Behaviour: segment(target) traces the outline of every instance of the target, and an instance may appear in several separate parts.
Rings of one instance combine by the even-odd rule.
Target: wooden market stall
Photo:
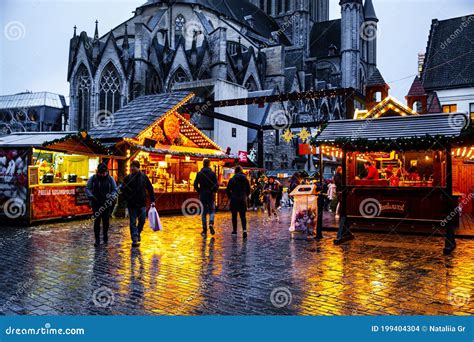
[[[75,217],[92,214],[85,191],[88,178],[95,173],[98,164],[104,159],[110,159],[109,150],[99,142],[94,140],[85,132],[42,132],[40,133],[16,133],[0,138],[0,199],[2,220],[20,223],[28,223],[54,219]]]
[[[160,212],[169,211],[181,211],[186,200],[199,197],[193,186],[197,172],[202,168],[203,158],[211,160],[211,167],[218,176],[219,184],[223,184],[223,168],[225,162],[234,158],[225,154],[219,146],[193,125],[185,115],[178,112],[179,108],[190,100],[194,95],[187,92],[175,92],[167,94],[142,96],[132,101],[113,115],[114,119],[108,126],[96,127],[90,131],[91,135],[113,148],[116,156],[125,156],[125,161],[118,166],[119,181],[129,171],[129,165],[132,160],[139,160],[141,168],[149,177],[154,187],[157,208]],[[224,191],[220,190],[219,197],[225,196]],[[216,197],[216,203],[221,202]]]
[[[342,152],[344,190],[342,195],[340,227],[336,243],[351,239],[350,224],[356,221],[366,221],[384,223],[395,222],[395,227],[404,224],[429,225],[433,230],[446,229],[445,253],[449,253],[455,248],[454,231],[458,218],[458,195],[453,191],[452,152],[453,147],[464,143],[469,137],[469,116],[462,114],[433,114],[374,118],[367,120],[353,120],[331,121],[318,137],[313,140],[316,145],[339,148]]]

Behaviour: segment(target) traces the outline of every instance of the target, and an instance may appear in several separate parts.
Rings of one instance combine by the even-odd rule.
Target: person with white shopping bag
[[[154,190],[152,185],[146,174],[140,171],[140,163],[135,160],[130,163],[131,173],[125,177],[124,181],[121,187],[122,192],[127,203],[130,221],[130,230],[132,241],[132,247],[139,247],[141,240],[141,235],[146,219],[146,199],[147,191],[150,198],[151,208],[154,208],[155,204]]]
[[[150,228],[154,231],[161,231],[162,229],[162,227],[160,219],[157,211],[155,207],[156,206],[151,206],[148,213],[148,217]]]

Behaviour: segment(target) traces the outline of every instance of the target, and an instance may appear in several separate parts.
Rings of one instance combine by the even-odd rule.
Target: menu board
[[[29,166],[28,169],[28,173],[29,185],[30,187],[33,185],[38,185],[39,183],[39,167],[37,166]]]
[[[76,187],[75,190],[75,202],[76,206],[85,205],[89,205],[89,200],[86,193],[86,187],[80,186],[82,187]]]

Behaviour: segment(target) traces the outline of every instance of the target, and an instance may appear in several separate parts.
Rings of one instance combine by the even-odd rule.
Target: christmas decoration
[[[298,135],[299,137],[302,141],[304,143],[311,137],[311,133],[305,128],[307,127],[303,127],[303,128]]]
[[[284,140],[288,143],[290,143],[294,137],[294,136],[290,129],[286,129],[283,135],[282,136]]]

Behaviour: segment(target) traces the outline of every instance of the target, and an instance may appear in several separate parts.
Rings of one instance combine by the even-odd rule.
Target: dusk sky
[[[3,0],[0,4],[0,20],[2,31],[0,38],[0,95],[11,94],[27,90],[56,92],[67,96],[69,92],[69,85],[66,80],[67,74],[68,52],[69,41],[73,33],[73,26],[77,24],[78,32],[85,30],[92,37],[94,28],[94,21],[99,19],[99,32],[101,36],[131,16],[134,9],[146,1],[143,0],[105,1],[77,0]],[[443,19],[474,14],[474,0],[373,0],[379,20],[378,57],[378,67],[391,88],[391,94],[403,101],[410,85],[417,71],[417,53],[425,51],[432,18]],[[340,17],[339,0],[331,0],[330,15],[332,19]],[[6,30],[12,28],[19,29],[13,33],[19,35],[13,40],[6,39]]]

